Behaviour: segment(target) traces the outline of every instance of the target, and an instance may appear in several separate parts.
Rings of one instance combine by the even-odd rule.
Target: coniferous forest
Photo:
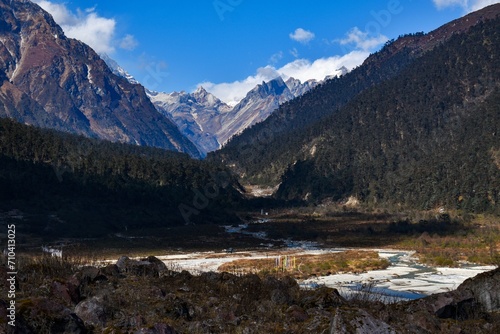
[[[83,237],[138,228],[182,225],[188,223],[206,224],[235,218],[225,210],[240,201],[240,194],[237,190],[238,184],[223,167],[193,159],[186,155],[159,149],[114,143],[23,125],[8,119],[0,119],[0,210],[8,210],[15,208],[28,214],[29,225],[33,232],[54,236],[58,234]]]
[[[476,25],[466,34],[457,34],[428,52],[416,56],[414,51],[403,47],[392,56],[389,67],[397,70],[376,83],[350,94],[344,92],[354,89],[357,76],[372,78],[387,68],[373,66],[379,58],[388,56],[401,40],[390,43],[378,54],[368,60],[365,65],[340,78],[330,81],[300,98],[283,105],[273,117],[247,130],[212,157],[235,165],[234,169],[246,182],[271,185],[280,184],[277,197],[283,199],[298,199],[316,203],[326,199],[339,200],[354,196],[366,203],[377,205],[387,204],[424,209],[439,207],[479,212],[498,211],[500,180],[499,140],[500,118],[500,58],[500,19],[495,19]],[[304,122],[300,117],[317,116],[317,122]],[[339,92],[348,97],[341,103],[335,92]],[[277,122],[281,122],[278,132],[272,132]],[[401,38],[419,39],[420,34]]]

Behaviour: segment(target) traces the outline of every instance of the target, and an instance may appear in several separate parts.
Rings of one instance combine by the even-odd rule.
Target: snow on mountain
[[[264,120],[282,104],[294,98],[301,96],[321,83],[321,81],[309,80],[303,83],[299,80],[290,77],[285,81],[280,76],[268,82],[263,82],[247,93],[246,97],[234,106],[228,105],[200,86],[194,93],[180,92],[167,93],[146,90],[147,95],[160,113],[174,121],[185,136],[194,143],[200,152],[204,155],[221,147],[232,137],[240,133],[246,128]],[[138,82],[114,61],[104,54],[103,58],[114,73],[126,78],[133,83]],[[343,75],[348,69],[338,69]]]
[[[306,81],[303,83],[299,80],[293,78],[289,78],[286,82],[286,84],[290,90],[294,97],[298,97],[304,94],[308,91],[317,86],[320,82],[314,79]]]
[[[106,53],[99,54],[102,60],[106,61],[105,62],[115,75],[121,76],[122,77],[126,79],[131,83],[134,84],[140,84],[135,78],[119,65],[116,61],[109,57]]]
[[[141,85],[131,83],[122,77],[128,75],[123,71],[117,77],[91,47],[77,40],[66,37],[61,27],[57,25],[52,16],[37,5],[29,1],[0,0],[0,83],[0,117],[7,117],[15,119],[19,122],[41,127],[50,128],[111,141],[155,147],[186,153],[198,159],[201,155],[196,146],[181,133],[175,123],[159,114]]]
[[[203,154],[216,150],[221,146],[215,134],[218,128],[217,123],[219,116],[230,111],[232,108],[220,100],[200,87],[193,93],[179,92],[167,93],[147,91],[149,97],[159,112],[164,115],[173,119],[183,134],[187,136],[197,147]]]
[[[181,131],[185,135],[192,141],[203,154],[217,150],[233,136],[241,132],[248,127],[264,120],[282,104],[305,93],[320,83],[313,79],[302,84],[299,80],[289,78],[286,83],[279,77],[268,82],[264,82],[247,93],[246,97],[233,107],[225,103],[200,86],[194,93],[179,92],[169,93],[147,92],[149,97],[160,113],[166,116],[170,115]]]

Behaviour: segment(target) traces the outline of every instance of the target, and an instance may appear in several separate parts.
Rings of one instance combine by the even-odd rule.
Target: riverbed
[[[357,250],[374,251],[378,252],[379,256],[388,259],[391,264],[387,269],[370,271],[359,274],[345,273],[316,277],[299,282],[303,288],[314,288],[322,285],[339,289],[344,294],[355,293],[364,287],[369,286],[371,293],[378,293],[398,299],[415,299],[424,297],[428,295],[454,290],[465,280],[483,272],[495,269],[495,266],[482,266],[464,263],[459,268],[435,267],[422,265],[414,256],[414,252],[388,249],[355,249]],[[282,250],[225,253],[227,252],[203,252],[160,256],[159,258],[174,270],[186,270],[194,274],[199,274],[203,272],[216,271],[222,264],[241,259],[260,259],[274,257],[280,255],[314,255],[345,251],[345,248],[332,249],[286,248]]]

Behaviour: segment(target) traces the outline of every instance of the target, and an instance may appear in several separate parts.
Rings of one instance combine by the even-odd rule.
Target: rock
[[[362,309],[337,309],[331,323],[330,330],[330,334],[339,333],[375,334],[396,334],[396,330],[386,323],[374,317],[364,310]]]
[[[180,298],[174,296],[174,299],[167,302],[165,306],[166,310],[166,314],[170,317],[176,319],[182,318],[186,320],[191,320],[194,315],[195,315],[195,311],[194,307],[184,300]]]
[[[458,287],[457,292],[461,295],[465,296],[461,301],[468,299],[470,294],[478,304],[487,312],[496,312],[500,311],[500,268],[488,272],[482,273],[472,278],[468,279]]]
[[[76,333],[83,334],[88,332],[83,321],[75,314],[71,310],[52,298],[34,298],[19,301],[17,305],[18,307],[16,321],[16,333],[24,333],[28,334],[33,333]]]
[[[159,277],[161,272],[167,270],[166,265],[160,260],[155,257],[151,256],[144,259],[138,260],[133,260],[125,256],[119,258],[116,264],[121,273],[126,273],[131,274],[139,276],[146,276]]]
[[[51,292],[53,296],[57,299],[64,301],[67,304],[71,304],[76,301],[74,299],[74,295],[72,299],[69,289],[67,285],[57,281],[53,281],[51,287]]]
[[[132,261],[129,257],[125,256],[121,256],[117,261],[115,265],[117,266],[120,271],[125,271],[126,267],[130,261]]]
[[[444,319],[465,320],[472,319],[476,319],[482,316],[482,307],[474,298],[470,298],[459,302],[446,305],[440,309],[435,313],[438,318]]]
[[[73,313],[63,318],[61,321],[56,322],[52,328],[52,333],[68,333],[83,334],[88,333],[87,329],[86,329],[83,321],[75,314]]]
[[[120,277],[120,270],[116,264],[110,264],[105,267],[100,269],[100,273],[105,276],[110,277]]]
[[[304,322],[308,320],[309,316],[305,310],[299,306],[295,305],[293,305],[287,309],[286,313],[288,318],[295,322]]]
[[[219,281],[222,280],[222,274],[221,274],[214,272],[203,272],[202,274],[201,272],[200,278],[208,282],[214,283]]]
[[[277,304],[287,304],[290,302],[291,298],[288,292],[285,288],[280,288],[272,290],[271,295],[271,301]]]
[[[330,288],[324,287],[315,290],[312,295],[310,294],[302,300],[302,305],[307,309],[312,308],[327,309],[331,307],[338,307],[347,304],[347,302],[339,293],[337,289]]]
[[[168,325],[164,324],[155,324],[153,328],[143,329],[138,330],[140,331],[135,332],[135,334],[178,334],[178,332],[174,329]]]
[[[387,322],[396,327],[410,333],[428,333],[443,332],[450,333],[455,332],[460,333],[460,329],[467,324],[468,332],[477,332],[480,325],[495,324],[495,315],[500,309],[500,268],[495,270],[483,273],[465,281],[454,291],[432,295],[428,297],[400,304],[387,306],[390,315],[384,318]],[[440,319],[451,319],[457,322],[455,327],[446,327],[451,323]]]
[[[85,322],[83,323],[89,324],[95,326],[105,326],[107,320],[107,316],[105,312],[105,308],[100,297],[93,297],[85,301],[80,302],[75,308],[75,314]]]
[[[94,282],[99,275],[100,269],[92,266],[86,266],[81,268],[81,277],[82,279],[87,281],[88,282]]]
[[[252,299],[260,298],[262,295],[262,282],[259,276],[252,274],[243,276],[240,280],[237,281],[237,291],[241,301],[244,297]]]

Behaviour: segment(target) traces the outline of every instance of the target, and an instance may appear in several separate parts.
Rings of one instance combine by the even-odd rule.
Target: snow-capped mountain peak
[[[222,101],[201,86],[191,93],[183,92],[185,91],[168,93],[146,90],[147,95],[160,113],[174,121],[184,135],[192,141],[203,154],[219,149],[224,144],[233,136],[241,132],[246,128],[264,120],[283,103],[302,95],[319,84],[317,80],[309,80],[303,83],[299,80],[290,77],[286,81],[280,76],[267,82],[264,81],[248,92],[244,99],[235,105],[231,106]],[[115,73],[135,82],[135,79],[124,70],[114,61],[103,54],[103,58]]]
[[[121,76],[122,77],[128,80],[130,83],[135,84],[139,84],[139,83],[135,78],[119,65],[116,61],[109,57],[106,53],[103,53],[99,55],[105,62],[115,75]]]

